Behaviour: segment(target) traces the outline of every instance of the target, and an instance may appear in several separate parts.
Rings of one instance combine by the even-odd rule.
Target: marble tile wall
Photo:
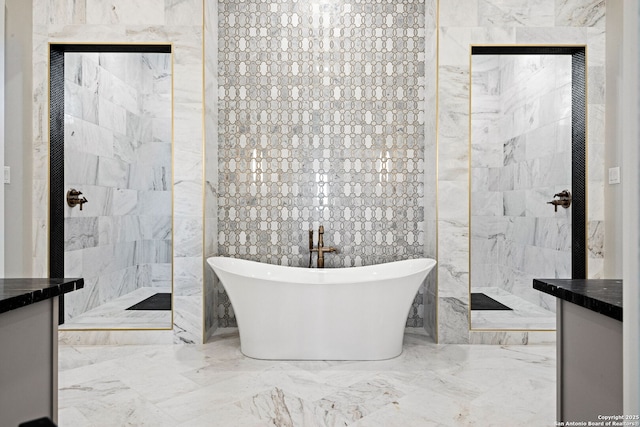
[[[218,1],[205,1],[204,10],[205,15],[204,20],[205,88],[205,194],[204,226],[205,258],[218,255],[218,204],[217,200],[218,184]],[[205,331],[205,340],[214,333],[218,325],[217,309],[218,305],[218,295],[224,295],[224,290],[209,266],[205,262],[204,269],[204,283],[205,313],[204,325]]]
[[[469,44],[474,43],[531,43],[546,44],[563,43],[586,44],[588,49],[589,95],[588,117],[589,121],[589,215],[590,249],[589,266],[591,276],[597,276],[601,268],[604,253],[601,239],[603,215],[602,196],[604,183],[602,155],[604,144],[604,35],[605,0],[535,0],[452,0],[442,1],[431,0],[424,2],[422,17],[415,15],[407,8],[407,14],[417,19],[425,30],[409,38],[409,31],[414,23],[404,21],[405,11],[396,13],[398,20],[390,13],[391,24],[407,30],[406,45],[402,46],[391,38],[392,50],[402,54],[410,52],[408,39],[412,39],[413,47],[422,38],[422,44],[416,49],[417,61],[413,62],[424,76],[417,79],[416,84],[409,85],[397,67],[390,69],[393,75],[388,76],[386,68],[378,70],[372,65],[351,63],[349,70],[355,72],[358,66],[358,77],[364,72],[365,83],[379,77],[401,80],[398,84],[403,86],[403,97],[415,96],[404,88],[420,87],[424,94],[413,99],[420,105],[412,111],[419,117],[417,123],[424,126],[422,153],[415,157],[419,145],[407,146],[398,152],[389,149],[391,161],[406,159],[408,176],[409,149],[413,149],[414,162],[411,167],[423,171],[423,192],[416,195],[423,200],[416,207],[411,206],[400,213],[400,221],[386,221],[386,211],[381,212],[382,222],[394,225],[415,224],[416,212],[423,217],[422,236],[416,241],[416,228],[412,230],[414,246],[406,246],[404,256],[421,252],[429,257],[438,253],[437,287],[434,280],[414,306],[416,312],[421,304],[428,307],[428,313],[423,320],[427,329],[443,343],[467,342],[495,343],[545,340],[533,334],[488,333],[469,331],[468,314],[469,255],[468,234],[468,143],[468,120]],[[223,86],[222,76],[217,76],[217,66],[217,55],[223,52],[226,41],[222,42],[219,49],[214,48],[206,54],[207,65],[203,64],[203,36],[207,46],[213,47],[218,34],[214,22],[220,22],[221,28],[230,23],[221,19],[216,21],[222,2],[212,7],[213,2],[198,0],[145,0],[134,2],[123,0],[81,0],[74,2],[61,2],[53,0],[34,0],[34,118],[34,218],[33,222],[34,254],[34,276],[47,276],[48,213],[47,209],[48,179],[46,175],[47,153],[47,62],[48,54],[47,41],[88,42],[169,42],[174,44],[175,53],[174,94],[174,177],[173,186],[175,191],[174,216],[176,233],[174,243],[174,289],[176,293],[174,324],[175,342],[200,342],[211,327],[215,326],[217,316],[210,313],[209,308],[219,306],[217,298],[224,302],[223,295],[218,292],[214,283],[207,283],[205,289],[207,304],[203,304],[203,239],[201,230],[205,224],[206,254],[230,254],[230,249],[220,250],[233,247],[239,256],[240,242],[232,244],[226,235],[230,230],[219,228],[217,222],[237,223],[230,218],[244,218],[248,213],[239,209],[232,214],[230,209],[223,211],[222,201],[218,210],[217,178],[225,179],[229,176],[221,170],[217,173],[209,172],[232,162],[220,162],[214,167],[209,160],[218,155],[217,144],[222,148],[227,142],[223,139],[224,133],[212,135],[217,118],[213,101],[205,105],[212,110],[206,114],[205,132],[208,128],[206,145],[208,165],[203,165],[203,143],[202,126],[203,109],[202,96],[204,89],[201,78],[203,66],[209,69],[205,81],[209,88],[205,99],[210,101],[215,98],[213,88]],[[310,172],[324,167],[324,150],[348,149],[357,149],[350,161],[350,171],[344,170],[341,183],[345,184],[353,182],[349,187],[333,188],[328,181],[323,181],[323,187],[329,189],[329,196],[342,193],[353,203],[368,202],[361,196],[369,194],[362,189],[373,183],[365,179],[356,186],[358,177],[370,175],[371,181],[378,172],[373,164],[379,157],[372,140],[366,140],[366,133],[360,132],[379,120],[386,121],[386,116],[367,115],[365,110],[356,133],[340,132],[345,135],[342,145],[329,139],[327,148],[323,132],[317,138],[297,139],[299,150],[296,154],[309,150],[302,158],[318,158],[317,166],[312,162],[303,171]],[[300,55],[313,53],[319,64],[323,55],[336,52],[324,53],[320,50],[303,50],[303,46],[310,49],[309,38],[272,37],[279,30],[291,31],[295,18],[299,29],[304,25],[320,24],[324,22],[324,16],[317,15],[318,20],[304,23],[290,11],[274,14],[270,10],[258,13],[257,7],[267,5],[257,3],[243,3],[243,7],[255,8],[248,20],[250,25],[235,21],[233,31],[256,31],[260,28],[270,28],[274,31],[261,38],[255,37],[250,39],[266,44],[256,53],[265,54],[275,47],[270,37],[279,41],[283,53]],[[377,32],[387,29],[387,17],[378,23],[377,8],[388,7],[400,8],[421,3],[366,3],[366,13],[359,13],[356,21],[355,13],[351,13],[349,19],[354,18],[348,27],[333,28],[336,32],[325,39],[329,42],[349,39],[364,42],[365,52],[349,47],[344,54],[362,55],[370,49],[377,49],[379,41],[386,46],[387,42]],[[309,225],[317,226],[321,219],[328,231],[328,242],[340,246],[343,242],[337,240],[334,233],[343,229],[336,226],[335,208],[323,206],[321,217],[319,203],[307,205],[307,209],[291,205],[282,205],[287,208],[279,212],[270,212],[277,207],[265,206],[267,217],[281,218],[285,223],[296,215],[298,221],[303,214],[308,221],[298,229],[300,234],[305,234]],[[361,247],[366,238],[372,252],[359,255],[350,254],[348,265],[367,262],[376,258],[387,259],[393,255],[393,244],[387,245],[387,233],[373,228],[378,212],[361,206],[358,215],[371,222],[371,230],[353,230],[361,232],[357,245]],[[259,69],[260,75],[255,74],[255,86],[263,85],[265,80],[269,91],[260,96],[270,104],[265,108],[258,109],[251,119],[255,126],[263,119],[262,110],[271,112],[263,118],[269,120],[280,111],[292,114],[292,109],[271,109],[271,103],[279,100],[278,88],[285,89],[283,84],[276,85],[275,99],[271,99],[270,75],[273,71],[268,67],[262,76],[262,62]],[[271,159],[289,159],[289,152],[281,152],[272,157],[261,157],[260,167],[272,168]],[[290,240],[286,246],[293,246],[294,250],[287,250],[287,263],[303,257],[299,247],[296,255],[294,246]],[[268,221],[267,230],[255,230],[255,237],[260,233],[270,245],[272,221]],[[295,61],[288,55],[286,60],[271,61],[272,66],[292,66]],[[233,46],[254,49],[246,36],[242,42],[235,34],[233,39],[239,43]],[[271,262],[282,262],[285,254],[278,250],[268,257]],[[262,188],[270,195],[271,187],[256,185],[255,193],[259,199],[263,199]],[[366,90],[374,85],[360,86],[361,100],[351,98],[352,102],[364,100],[368,95]],[[343,210],[344,218],[355,218],[355,206]],[[324,117],[309,114],[301,117],[309,124]],[[262,207],[255,212],[255,222],[260,225],[263,221]],[[111,342],[119,342],[119,338],[111,334],[99,338]],[[339,162],[330,162],[328,170],[334,172],[337,164],[341,168],[346,165],[343,159],[341,167]],[[295,243],[304,246],[304,239],[289,233]],[[314,130],[331,133],[332,128],[314,126]],[[234,92],[236,103],[248,92]],[[312,81],[305,81],[303,86],[319,89]],[[287,5],[273,2],[268,7],[277,9]],[[328,82],[331,89],[341,88],[329,78]],[[406,186],[400,194],[416,194]],[[225,64],[241,65],[237,57]],[[340,116],[341,109],[330,109],[330,113],[338,113],[340,119],[348,116]],[[390,238],[392,242],[398,236],[392,228]],[[230,120],[231,116],[221,114],[220,121]],[[254,237],[245,231],[245,243]],[[228,107],[224,98],[220,106],[221,110]],[[277,130],[269,129],[268,135],[278,135]],[[379,239],[381,244],[377,245],[374,253],[372,244]],[[286,163],[293,177],[293,164]],[[239,3],[227,2],[232,7],[239,8]],[[339,121],[330,126],[348,126]],[[404,216],[413,211],[413,217],[405,220]],[[298,89],[298,103],[304,94]],[[437,32],[431,31],[430,25],[437,26]],[[331,8],[330,3],[318,3],[318,9],[321,4]],[[279,27],[285,20],[288,28]],[[301,41],[298,45],[290,44],[294,40]],[[232,92],[224,92],[224,97],[231,96]],[[335,16],[329,10],[329,21]],[[203,206],[203,193],[208,204]],[[226,237],[219,244],[221,233]],[[296,182],[290,182],[287,188],[291,188]],[[325,219],[324,212],[329,212],[329,218]],[[436,73],[432,71],[437,63],[438,68]],[[279,119],[287,119],[286,115],[282,114]],[[285,163],[279,163],[275,167],[282,167]],[[356,160],[361,162],[356,170]],[[222,310],[229,308],[222,303]],[[236,121],[244,118],[236,115]],[[416,123],[415,119],[404,123]],[[355,141],[362,139],[364,135],[364,143]],[[260,140],[251,144],[263,144]],[[278,149],[294,149],[282,146]],[[283,211],[288,217],[282,219]],[[345,97],[346,93],[340,92],[340,96]],[[202,211],[207,208],[203,219]],[[216,235],[215,245],[211,243]],[[242,52],[236,48],[237,55]],[[303,168],[298,164],[299,172]],[[203,177],[203,168],[207,175]],[[392,208],[391,215],[396,214]],[[267,124],[260,122],[261,127]],[[409,135],[406,128],[404,134]],[[246,192],[251,193],[247,186]],[[275,238],[278,244],[277,232]]]
[[[497,287],[555,313],[555,300],[533,289],[531,285],[533,277],[568,278],[571,274],[571,222],[570,211],[560,208],[557,213],[547,202],[555,194],[571,186],[571,55],[473,55],[472,61],[471,154],[471,265],[470,276],[472,292],[475,287]]]
[[[69,53],[65,57],[65,188],[77,188],[89,201],[82,209],[65,206],[65,277],[84,277],[85,288],[74,296],[65,297],[65,321],[78,315],[142,287],[156,287],[171,288],[171,240],[172,232],[171,209],[171,126],[167,125],[171,118],[171,55],[156,53]]]
[[[435,3],[416,0],[394,3],[369,0],[333,2],[312,1],[242,2],[223,0],[218,2],[219,117],[218,152],[218,254],[298,267],[308,265],[308,229],[325,225],[325,245],[338,246],[340,253],[327,255],[326,267],[344,267],[366,265],[425,256],[424,172],[425,124],[425,16],[435,28]],[[221,327],[236,324],[228,298],[221,292],[218,304],[218,322]],[[407,326],[423,326],[424,287],[413,302]],[[433,46],[433,31],[428,42]]]
[[[169,183],[174,195],[172,203],[174,227],[173,253],[174,311],[173,338],[175,342],[196,343],[203,341],[203,209],[203,78],[203,0],[142,0],[134,2],[126,0],[82,0],[71,2],[51,0],[33,0],[33,75],[34,197],[34,245],[33,272],[35,277],[45,277],[48,273],[48,130],[48,42],[137,43],[170,43],[173,47],[173,182]],[[122,341],[117,331],[99,335],[101,340],[114,343]],[[165,121],[162,126],[171,125]]]
[[[601,241],[603,209],[604,88],[605,2],[601,0],[534,0],[452,0],[439,2],[438,100],[438,338],[440,343],[505,342],[513,338],[507,333],[470,331],[468,318],[469,272],[469,160],[468,155],[469,133],[469,88],[470,44],[575,44],[587,46],[588,96],[588,136],[589,168],[588,185],[589,193],[588,216],[590,236],[589,243],[589,277],[599,277],[604,254]],[[527,340],[540,338],[532,335]]]
[[[425,76],[423,105],[425,126],[424,169],[424,220],[425,228],[424,249],[424,256],[437,260],[437,136],[437,115],[434,107],[437,103],[437,62],[438,40],[438,0],[425,1],[425,31],[424,58]],[[426,279],[423,297],[424,315],[424,329],[437,341],[437,272],[435,268]]]

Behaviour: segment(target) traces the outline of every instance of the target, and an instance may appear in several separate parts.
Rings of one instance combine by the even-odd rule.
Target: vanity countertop
[[[533,279],[533,288],[561,299],[578,305],[587,309],[604,315],[617,320],[622,321],[622,280],[614,279]]]
[[[14,278],[10,279],[0,279],[0,314],[9,311],[80,289],[84,287],[84,280],[81,278]]]

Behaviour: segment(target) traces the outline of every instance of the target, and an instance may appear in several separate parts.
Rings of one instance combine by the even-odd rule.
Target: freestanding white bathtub
[[[226,257],[210,257],[207,261],[221,281],[232,303],[238,324],[242,354],[259,359],[294,360],[379,360],[397,357],[402,351],[403,335],[410,306],[419,288],[436,261],[426,258],[400,261],[370,266],[328,269],[313,269],[280,266]]]

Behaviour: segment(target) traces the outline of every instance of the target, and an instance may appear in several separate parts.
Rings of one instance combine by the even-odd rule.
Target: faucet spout
[[[316,268],[324,268],[324,254],[327,253],[338,252],[337,248],[331,247],[324,247],[324,237],[323,239],[324,231],[324,226],[320,224],[318,231],[318,247],[313,249],[313,243],[312,230],[310,230],[310,268],[312,263],[311,260],[311,255],[314,251],[318,253]]]

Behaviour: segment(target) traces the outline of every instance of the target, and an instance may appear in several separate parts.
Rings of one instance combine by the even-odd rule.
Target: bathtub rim
[[[266,282],[287,282],[314,285],[312,284],[335,285],[347,283],[363,283],[375,280],[400,279],[426,271],[431,271],[438,264],[435,259],[425,257],[393,261],[377,264],[363,266],[328,268],[322,269],[292,266],[285,266],[227,256],[213,256],[207,258],[207,263],[215,273],[217,268],[227,273],[259,279]],[[248,271],[247,266],[253,266],[257,269]],[[216,263],[217,259],[223,263]]]

